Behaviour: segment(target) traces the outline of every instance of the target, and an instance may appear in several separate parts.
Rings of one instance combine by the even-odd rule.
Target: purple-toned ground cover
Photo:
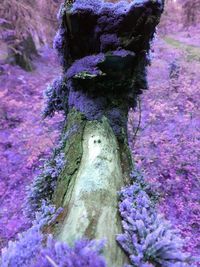
[[[15,267],[50,267],[54,266],[59,267],[105,267],[105,261],[102,256],[99,255],[102,249],[103,245],[101,242],[90,241],[86,240],[82,240],[75,242],[74,247],[69,247],[66,243],[56,242],[53,238],[49,236],[47,241],[47,245],[45,248],[43,245],[45,238],[41,233],[37,227],[33,227],[19,237],[19,241],[16,243],[10,243],[8,249],[3,252],[2,262],[1,267],[8,267],[6,266]]]
[[[161,194],[161,200],[159,208],[175,226],[181,230],[182,235],[186,240],[186,250],[197,256],[199,252],[199,201],[198,197],[199,185],[199,132],[200,124],[199,119],[200,115],[198,110],[199,104],[199,63],[194,61],[188,63],[182,53],[165,44],[161,41],[155,41],[155,54],[152,67],[149,73],[150,85],[150,90],[146,92],[142,99],[142,119],[141,130],[134,148],[133,152],[139,167],[143,169],[146,177]],[[56,128],[55,123],[48,127],[45,123],[46,132],[40,129],[43,124],[39,124],[42,99],[42,88],[58,74],[58,65],[45,62],[39,62],[37,72],[30,74],[9,66],[4,75],[0,77],[3,81],[0,90],[1,96],[3,100],[1,122],[1,178],[0,184],[1,196],[1,213],[0,223],[2,231],[0,238],[3,245],[20,231],[25,230],[27,223],[21,209],[24,198],[25,187],[32,179],[35,168],[38,164],[38,158],[43,155],[52,144],[48,137],[49,132]],[[177,80],[169,80],[170,65],[176,57],[180,65],[180,73]],[[129,129],[131,130],[135,116],[130,115]]]
[[[188,55],[184,55],[180,48],[176,50],[158,39],[155,43],[155,54],[152,66],[149,72],[150,85],[150,89],[143,95],[141,103],[142,116],[140,128],[136,142],[133,141],[134,133],[132,129],[132,124],[136,128],[139,111],[136,114],[130,113],[129,124],[131,142],[136,144],[132,148],[138,167],[144,170],[146,179],[160,192],[161,198],[159,206],[160,211],[179,229],[185,240],[185,250],[190,252],[194,255],[200,255],[200,215],[199,194],[200,186],[199,182],[200,166],[199,162],[200,152],[200,113],[199,109],[200,103],[200,62],[194,61],[188,61]],[[169,77],[171,67],[176,59],[174,77],[170,80]]]
[[[7,247],[2,250],[2,256],[0,260],[1,267],[49,267],[53,266],[62,267],[66,266],[71,267],[105,267],[105,262],[103,258],[100,254],[104,246],[104,241],[91,241],[84,239],[75,242],[72,248],[65,243],[55,241],[52,236],[42,233],[45,226],[49,225],[52,221],[56,220],[57,215],[59,215],[62,210],[61,208],[56,211],[55,206],[49,205],[44,201],[40,211],[36,213],[36,217],[32,224],[32,227],[22,233],[18,234],[17,239],[15,242],[10,241]]]
[[[0,248],[6,245],[8,241],[14,238],[18,232],[25,230],[28,225],[27,221],[23,214],[22,204],[24,203],[26,186],[30,183],[37,171],[38,165],[40,165],[39,160],[46,156],[55,145],[56,138],[59,132],[59,123],[60,119],[58,117],[53,120],[42,121],[41,114],[43,103],[43,91],[49,82],[57,76],[60,70],[57,59],[50,49],[45,49],[42,53],[42,57],[35,62],[36,70],[30,73],[28,73],[17,67],[5,65],[2,65],[2,72],[0,76],[0,168]]]
[[[180,237],[180,233],[166,220],[159,213],[156,208],[155,201],[157,197],[149,185],[145,181],[142,175],[136,170],[131,174],[131,178],[133,181],[133,185],[123,188],[120,193],[120,199],[119,210],[122,218],[123,234],[118,235],[117,240],[119,243],[129,256],[131,266],[136,267],[158,266],[167,267],[188,267],[194,263],[190,254],[183,252],[183,241]]]

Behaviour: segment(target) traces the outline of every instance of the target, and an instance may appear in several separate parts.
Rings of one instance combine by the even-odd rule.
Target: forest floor
[[[26,187],[32,180],[38,171],[38,167],[41,163],[41,160],[47,157],[50,153],[52,147],[54,147],[58,136],[61,118],[60,115],[53,119],[42,120],[43,92],[47,86],[60,72],[60,68],[54,52],[48,49],[44,49],[41,53],[41,57],[36,59],[34,63],[36,68],[34,72],[27,72],[16,66],[2,65],[0,79],[0,137],[0,229],[0,247],[4,247],[8,240],[12,239],[20,232],[28,227],[28,223],[23,213],[23,205],[26,194]]]
[[[179,229],[185,241],[185,249],[195,255],[200,255],[200,166],[199,162],[200,158],[200,53],[200,46],[193,45],[190,36],[186,42],[186,37],[182,40],[183,36],[166,36],[155,41],[152,65],[149,69],[148,77],[149,79],[149,90],[144,93],[140,101],[140,108],[135,112],[131,111],[128,124],[133,154],[138,167],[143,170],[144,176],[160,194],[159,211],[166,216],[174,226]],[[139,131],[135,139],[135,132],[138,127],[140,121]]]
[[[200,208],[198,191],[200,187],[199,175],[200,171],[199,159],[200,153],[200,113],[199,109],[200,103],[200,48],[197,41],[194,45],[189,34],[183,33],[179,35],[159,37],[155,40],[152,65],[149,69],[149,90],[145,92],[141,99],[141,107],[135,112],[131,111],[128,125],[133,153],[138,167],[143,170],[145,177],[160,194],[160,200],[159,209],[181,232],[186,242],[185,249],[195,255],[200,254]],[[6,65],[2,66],[0,77],[0,164],[0,247],[5,246],[7,242],[15,237],[17,233],[27,228],[28,224],[22,212],[26,186],[31,182],[38,169],[41,160],[49,155],[52,147],[54,147],[59,134],[62,117],[57,115],[54,119],[42,120],[41,113],[43,98],[43,91],[49,82],[59,75],[60,69],[55,56],[51,51],[45,49],[35,63],[37,69],[31,73],[25,72],[19,68]],[[141,117],[140,127],[135,141],[135,130]],[[194,37],[194,41],[198,39],[199,35]]]

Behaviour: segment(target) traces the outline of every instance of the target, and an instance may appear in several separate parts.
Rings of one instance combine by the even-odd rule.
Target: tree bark
[[[59,240],[73,244],[74,241],[85,237],[89,239],[106,239],[107,243],[104,252],[108,267],[121,267],[129,260],[116,242],[116,235],[122,232],[121,221],[118,211],[118,191],[125,185],[129,183],[129,176],[133,166],[131,155],[128,146],[126,132],[127,117],[130,107],[135,107],[137,95],[142,93],[142,89],[147,89],[146,68],[149,62],[148,54],[150,47],[150,42],[163,9],[163,1],[157,0],[153,1],[149,0],[117,3],[113,4],[100,1],[70,1],[66,0],[59,13],[60,27],[55,40],[55,46],[60,57],[63,68],[63,78],[55,82],[50,93],[50,107],[47,114],[62,109],[67,114],[67,121],[64,133],[66,142],[64,148],[66,163],[65,167],[59,178],[53,199],[57,207],[64,206],[64,210],[59,218],[58,224],[53,226],[52,231]]]
[[[108,266],[121,267],[127,261],[126,256],[117,243],[115,238],[117,234],[121,233],[121,221],[118,211],[118,197],[117,193],[121,187],[128,183],[129,179],[129,174],[132,168],[132,162],[131,155],[125,138],[123,142],[117,139],[106,117],[103,117],[101,121],[87,121],[83,115],[79,112],[73,110],[69,113],[66,131],[68,138],[65,148],[65,156],[67,161],[65,169],[59,179],[57,188],[54,195],[54,201],[58,207],[64,207],[64,211],[57,226],[54,230],[56,236],[58,240],[65,241],[72,245],[74,241],[85,237],[91,239],[106,240],[106,245],[104,251],[104,255],[107,261]]]

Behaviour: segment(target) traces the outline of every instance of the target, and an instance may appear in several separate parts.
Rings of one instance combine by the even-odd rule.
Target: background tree
[[[200,22],[200,1],[198,0],[188,1],[190,0],[186,0],[182,2],[183,13],[184,15],[184,22],[185,26],[189,26],[194,25]]]
[[[38,55],[38,52],[41,47],[48,44],[51,45],[53,37],[55,33],[57,25],[57,21],[55,17],[56,10],[58,10],[60,5],[61,1],[37,1],[39,0],[31,1],[27,1],[19,0],[21,1],[11,0],[12,1],[3,0],[0,7],[0,48],[6,52],[4,57],[9,63],[16,64],[29,71],[33,69],[32,61],[33,57]]]

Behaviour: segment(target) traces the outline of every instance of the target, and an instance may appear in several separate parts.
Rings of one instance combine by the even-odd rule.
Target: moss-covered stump
[[[118,141],[107,119],[104,117],[99,121],[87,121],[81,113],[72,110],[69,114],[66,132],[69,136],[65,146],[65,157],[68,163],[58,181],[58,186],[54,195],[54,200],[57,206],[64,206],[64,211],[57,226],[53,231],[58,239],[73,244],[74,241],[83,237],[91,239],[105,239],[106,243],[104,254],[109,266],[121,267],[126,261],[126,257],[116,242],[116,235],[121,232],[121,221],[118,211],[118,198],[117,193],[128,181],[130,172],[132,168],[132,160],[125,141],[122,143]]]
[[[121,187],[129,182],[129,175],[132,169],[132,162],[127,142],[126,127],[129,107],[135,107],[138,95],[142,93],[142,89],[147,89],[146,68],[149,63],[149,55],[150,43],[163,10],[164,0],[145,0],[123,1],[116,3],[111,3],[100,0],[77,0],[73,2],[66,0],[59,12],[60,27],[55,40],[55,46],[58,51],[63,69],[63,73],[46,92],[47,100],[47,106],[45,110],[45,115],[51,115],[56,111],[63,110],[66,116],[65,136],[68,136],[65,145],[65,155],[66,165],[58,180],[53,199],[57,207],[64,206],[64,212],[59,218],[57,226],[53,227],[52,231],[58,239],[70,243],[83,237],[91,239],[106,239],[107,243],[104,253],[109,267],[122,267],[127,260],[126,256],[116,242],[116,235],[121,233],[121,220],[118,213],[118,201],[117,193]]]

